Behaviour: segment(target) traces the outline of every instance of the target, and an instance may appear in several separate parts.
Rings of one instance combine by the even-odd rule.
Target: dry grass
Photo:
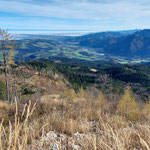
[[[3,123],[4,123],[4,118],[2,121],[0,125],[0,149],[3,150],[7,149],[8,150],[21,150],[26,149],[28,141],[29,131],[30,129],[28,127],[29,119],[31,116],[35,108],[35,104],[32,108],[30,102],[27,106],[27,103],[22,111],[22,112],[21,116],[18,115],[18,108],[19,110],[17,103],[16,105],[15,118],[13,124],[10,120],[9,123],[9,125],[5,127]],[[20,120],[20,117],[23,116],[21,117],[25,116],[25,117],[22,123]]]
[[[0,109],[7,110],[9,110],[10,106],[8,102],[0,101]]]
[[[150,118],[144,116],[147,112],[140,110],[143,112],[142,117],[137,120],[129,120],[126,116],[119,113],[115,110],[117,103],[112,104],[112,103],[105,102],[104,105],[103,104],[92,99],[87,99],[83,101],[67,101],[61,98],[57,101],[47,101],[35,103],[36,102],[29,102],[26,104],[16,104],[16,106],[10,106],[5,103],[0,102],[0,109],[7,113],[3,116],[1,116],[0,135],[0,150],[34,150],[38,149],[41,150],[45,150],[49,148],[52,143],[56,145],[59,150],[67,149],[71,150],[73,149],[72,145],[77,145],[82,150],[139,150],[150,150]],[[47,138],[47,134],[51,131],[54,131],[59,136],[56,138],[51,137]],[[7,124],[4,123],[6,118],[8,122]],[[60,141],[61,135],[63,137]]]

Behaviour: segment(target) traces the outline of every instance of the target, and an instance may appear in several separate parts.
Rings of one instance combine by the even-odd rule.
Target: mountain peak
[[[147,37],[147,36],[150,37],[150,29],[143,29],[145,30],[140,30],[135,33],[135,34],[139,34],[139,35]]]

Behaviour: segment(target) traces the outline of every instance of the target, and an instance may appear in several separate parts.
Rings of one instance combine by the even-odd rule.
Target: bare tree
[[[3,63],[4,67],[5,77],[6,88],[7,94],[7,100],[11,103],[9,88],[9,84],[8,71],[9,65],[13,64],[13,52],[14,54],[13,50],[14,46],[15,43],[11,41],[11,40],[13,36],[10,34],[9,34],[7,30],[4,30],[0,29],[0,49],[2,52]]]

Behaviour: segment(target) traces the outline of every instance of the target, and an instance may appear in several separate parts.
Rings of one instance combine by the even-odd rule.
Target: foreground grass
[[[103,96],[100,96],[97,101],[89,97],[84,99],[82,94],[82,98],[78,96],[74,101],[63,97],[60,98],[56,101],[51,100],[34,102],[29,102],[26,104],[18,104],[10,106],[9,104],[2,102],[0,104],[0,109],[3,113],[0,117],[1,121],[0,128],[0,150],[37,150],[35,149],[43,150],[52,149],[55,147],[59,150],[67,149],[72,150],[72,149],[91,150],[131,150],[135,149],[150,150],[150,120],[145,109],[149,106],[147,104],[144,110],[139,111],[142,113],[132,113],[131,117],[124,112],[124,113],[117,110],[117,107],[121,105],[116,102],[111,103],[103,100]],[[133,106],[135,110],[135,102]]]

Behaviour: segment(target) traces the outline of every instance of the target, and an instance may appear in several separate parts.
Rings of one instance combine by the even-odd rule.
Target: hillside
[[[106,48],[106,51],[110,54],[118,56],[123,56],[130,57],[135,58],[133,57],[149,58],[150,56],[150,45],[149,47],[150,39],[150,30],[146,29],[148,30],[144,29],[146,30],[139,31],[131,35],[129,35],[125,37],[123,37],[116,39],[116,43],[115,41],[114,44],[108,46],[110,47]]]
[[[0,144],[2,150],[8,149],[15,150],[48,150],[63,150],[67,149],[72,150],[105,150],[112,149],[121,150],[139,149],[150,150],[150,137],[149,139],[150,128],[149,124],[150,120],[149,110],[150,106],[150,101],[147,97],[147,102],[140,102],[138,97],[132,92],[129,86],[125,86],[123,93],[120,94],[116,91],[114,95],[110,92],[105,93],[106,89],[110,88],[112,91],[112,79],[108,76],[109,72],[113,76],[117,75],[121,77],[117,79],[124,80],[128,76],[131,82],[130,74],[132,74],[140,73],[145,76],[149,74],[148,66],[134,66],[127,65],[123,66],[114,64],[113,63],[99,64],[93,68],[92,63],[88,66],[83,64],[79,65],[75,64],[69,65],[65,63],[63,64],[33,61],[33,62],[24,63],[13,66],[9,77],[12,82],[9,82],[10,88],[12,85],[12,93],[17,90],[17,95],[15,96],[15,100],[11,105],[6,101],[0,101]],[[0,85],[3,89],[0,94],[4,93],[5,89],[3,68],[1,66],[0,79]],[[97,79],[99,77],[96,81],[100,84],[106,86],[106,88],[100,90],[96,89],[93,79]],[[77,86],[81,87],[76,91],[72,88]],[[118,83],[116,80],[116,89],[118,89]],[[91,88],[83,89],[84,86],[89,87]],[[137,77],[136,83],[139,79]],[[145,70],[144,74],[141,73]],[[14,81],[10,77],[13,77]]]
[[[144,29],[146,30],[140,30],[134,33],[130,34],[125,34],[127,35],[120,33],[112,33],[112,34],[108,32],[109,33],[99,33],[91,35],[80,37],[79,43],[81,46],[85,46],[93,48],[98,48],[102,50],[106,53],[113,56],[119,56],[131,58],[149,58],[150,56],[150,49],[149,45],[150,41],[150,30],[148,29]]]
[[[145,64],[130,64],[122,65],[115,62],[93,61],[75,61],[67,59],[69,61],[43,60],[34,60],[26,62],[18,62],[9,66],[9,72],[8,76],[9,82],[9,91],[11,100],[10,104],[6,99],[6,90],[4,68],[2,63],[0,69],[0,123],[0,145],[2,150],[8,149],[13,150],[49,150],[63,150],[67,149],[72,150],[101,150],[114,149],[118,150],[122,149],[127,150],[140,148],[139,149],[149,150],[150,146],[150,141],[149,137],[150,129],[150,114],[149,116],[150,101],[149,97],[150,93],[150,67],[149,63]],[[32,48],[31,41],[27,40],[26,47]],[[36,43],[35,47],[39,44],[40,40],[35,40],[32,44]],[[52,41],[48,41],[52,46],[58,44]],[[42,46],[46,47],[46,43]]]
[[[38,91],[49,92],[54,91],[59,93],[59,90],[69,87],[73,88],[77,93],[81,87],[89,91],[97,91],[101,90],[106,95],[108,99],[112,99],[110,95],[122,95],[125,87],[130,86],[133,91],[135,95],[137,95],[139,100],[143,100],[145,101],[148,97],[150,93],[150,66],[147,64],[127,65],[123,65],[110,62],[99,62],[95,63],[91,62],[92,63],[86,62],[69,62],[71,61],[65,62],[52,62],[45,60],[41,61],[32,61],[24,63],[22,65],[24,71],[18,71],[19,67],[15,68],[18,70],[12,70],[16,74],[17,72],[17,81],[22,83],[22,88],[26,87],[28,92],[30,90],[36,94],[41,93]],[[3,75],[0,79],[4,81],[4,73]],[[59,85],[59,89],[53,88],[57,85]]]
[[[33,66],[27,63],[25,64],[20,64],[15,66],[10,72],[11,75],[8,76],[9,82],[10,91],[10,95],[15,95],[16,98],[17,96],[17,101],[27,101],[30,97],[30,100],[34,100],[34,99],[38,100],[42,99],[43,96],[48,97],[50,96],[48,95],[56,95],[56,98],[60,91],[66,90],[69,88],[67,87],[72,87],[71,85],[63,75],[63,74],[60,73],[51,65],[44,67],[45,65],[40,63],[35,66],[33,64]],[[6,100],[6,94],[5,77],[3,68],[1,68],[0,71],[0,100]],[[11,98],[14,102],[14,96],[13,96]],[[43,67],[38,67],[41,65]]]
[[[68,62],[62,63],[64,62],[51,62],[44,60],[42,61],[32,61],[21,64],[23,65],[18,64],[19,66],[15,68],[11,71],[13,77],[14,75],[16,79],[15,87],[19,88],[17,92],[24,94],[24,97],[28,96],[28,94],[32,96],[38,95],[42,96],[46,91],[47,95],[53,93],[58,94],[62,90],[69,88],[74,89],[77,93],[82,87],[86,90],[96,92],[100,90],[106,95],[107,99],[111,99],[112,95],[122,95],[125,87],[130,86],[132,90],[139,100],[146,101],[150,93],[150,66],[145,64],[133,65],[123,65],[110,62],[100,62],[94,63],[82,62],[84,63],[78,62],[71,62],[73,63]],[[1,87],[0,94],[2,100],[5,94],[3,94],[4,90],[4,75],[3,70],[1,70],[0,79],[1,83],[0,84]],[[59,87],[58,89],[55,87]],[[13,86],[14,88],[14,83]]]
[[[68,80],[72,83],[74,88],[76,89],[79,87],[76,85],[81,85],[85,88],[88,86],[93,86],[103,91],[106,95],[113,94],[119,94],[123,93],[123,90],[125,86],[130,85],[135,94],[136,94],[144,100],[150,93],[150,66],[146,64],[135,64],[123,65],[115,63],[109,62],[102,62],[92,63],[94,62],[88,63],[90,62],[84,63],[77,63],[73,62],[75,63],[59,63],[59,65],[56,65],[57,69],[63,74],[67,77]]]
[[[136,28],[135,30],[131,30],[117,31],[112,31],[100,32],[87,34],[79,37],[74,37],[66,39],[66,41],[78,42],[82,45],[86,44],[86,41],[87,43],[91,41],[91,45],[93,43],[94,45],[94,41],[103,40],[114,37],[119,37],[125,35],[129,35],[134,33],[138,31]]]

